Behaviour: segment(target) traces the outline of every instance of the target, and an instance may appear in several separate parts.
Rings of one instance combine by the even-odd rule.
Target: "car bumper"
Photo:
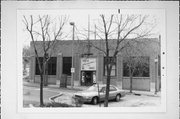
[[[84,102],[91,102],[92,98],[88,98],[81,96],[79,96],[75,95],[74,98],[80,100]]]

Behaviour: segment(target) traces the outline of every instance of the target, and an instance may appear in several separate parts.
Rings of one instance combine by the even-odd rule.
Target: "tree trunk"
[[[108,107],[109,91],[110,83],[110,78],[112,77],[110,77],[112,66],[111,64],[109,68],[109,63],[107,63],[106,67],[107,65],[107,77],[106,88],[106,92],[104,104],[104,107]]]
[[[104,107],[108,107],[108,106],[109,92],[110,80],[110,76],[107,76],[107,80],[106,89],[105,101],[104,102]],[[107,72],[107,74],[108,74],[108,73]]]
[[[130,93],[132,93],[132,75],[130,75]]]
[[[40,78],[40,107],[43,107],[44,106],[43,97],[43,74],[41,72],[40,76],[41,80]]]
[[[41,80],[40,81],[40,107],[43,107],[44,106],[43,97],[43,89],[45,77],[45,66],[46,62],[45,61],[45,57],[43,57],[43,64],[41,70],[43,71],[40,71],[40,76]]]
[[[47,86],[48,84],[48,80],[47,75],[48,77],[47,64],[48,64],[45,60],[44,66],[43,70],[44,69],[43,73],[44,72],[43,76],[44,78],[44,86]]]
[[[98,86],[98,97],[99,97],[99,99],[101,99],[101,97],[100,97],[99,82],[97,83],[97,86]],[[99,103],[99,107],[101,107],[101,103]],[[99,100],[99,101],[101,101]]]
[[[129,72],[130,80],[130,93],[132,93],[132,81],[133,77],[132,74],[132,70],[133,69],[129,68]]]

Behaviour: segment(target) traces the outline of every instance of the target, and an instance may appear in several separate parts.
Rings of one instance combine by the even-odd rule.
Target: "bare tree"
[[[29,57],[31,54],[30,47],[28,46],[24,46],[23,49],[23,57]]]
[[[132,93],[133,87],[132,88],[133,84],[133,77],[136,76],[143,76],[143,73],[144,71],[147,72],[149,71],[145,71],[149,68],[147,67],[146,67],[148,63],[148,58],[144,56],[129,56],[125,58],[125,61],[128,69],[129,75],[128,73],[130,80],[130,88],[129,86],[130,93]]]
[[[143,52],[142,53],[142,49],[146,48],[141,46],[143,45],[141,43],[137,43],[136,46],[134,42],[133,44],[130,44],[132,45],[125,48],[127,49],[124,49],[124,56],[126,57],[123,57],[123,66],[124,70],[123,74],[124,76],[124,72],[126,76],[129,76],[130,80],[130,88],[129,86],[130,93],[132,93],[133,87],[132,88],[133,84],[133,77],[136,76],[141,77],[145,74],[142,72],[149,72],[149,57],[145,55],[147,54]],[[143,44],[145,45],[144,42]]]
[[[29,58],[31,53],[30,48],[29,46],[24,46],[23,49],[23,75],[27,73],[26,70],[27,64],[29,64]]]
[[[62,16],[56,21],[55,20],[51,20],[49,15],[44,15],[42,16],[40,15],[35,19],[31,14],[30,17],[23,16],[23,22],[26,28],[26,29],[29,34],[32,41],[32,44],[38,66],[38,67],[40,74],[40,106],[44,106],[43,97],[43,86],[46,85],[47,85],[47,78],[46,78],[48,74],[47,68],[48,62],[50,59],[55,47],[56,43],[57,40],[61,40],[61,39],[63,35],[63,29],[67,21],[67,18]],[[38,48],[41,46],[42,51],[40,52]],[[39,44],[35,41],[39,41],[40,39],[41,43]],[[40,58],[42,56],[42,60],[41,62]],[[40,53],[42,53],[42,55],[40,56]]]
[[[151,35],[151,32],[154,27],[153,25],[148,23],[147,20],[148,16],[144,15],[145,16],[137,15],[112,15],[109,17],[105,17],[105,15],[100,15],[100,19],[99,19],[97,27],[96,26],[96,31],[90,31],[94,33],[95,33],[98,38],[103,41],[103,47],[100,47],[96,44],[91,43],[91,46],[102,52],[104,54],[107,61],[105,65],[107,72],[106,88],[106,92],[104,106],[107,107],[108,107],[109,90],[111,75],[111,71],[114,64],[110,61],[114,60],[115,61],[118,54],[118,53],[122,52],[125,48],[130,46],[135,42],[139,42],[138,39],[141,39],[147,37]],[[150,27],[147,26],[149,25]],[[111,43],[114,42],[116,43]]]

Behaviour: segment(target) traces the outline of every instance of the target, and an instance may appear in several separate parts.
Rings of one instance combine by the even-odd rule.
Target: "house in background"
[[[47,77],[48,81],[48,84],[58,84],[58,82],[62,83],[61,78],[64,74],[67,75],[67,84],[71,86],[71,77],[72,55],[72,50],[73,52],[74,74],[73,85],[80,86],[89,86],[95,83],[106,83],[106,70],[105,66],[107,61],[103,53],[88,44],[89,41],[99,47],[105,48],[104,42],[101,40],[73,40],[73,50],[72,47],[72,40],[60,40],[57,41],[48,64],[48,73]],[[147,39],[139,39],[139,41],[142,41],[144,45],[139,45],[138,48],[141,49],[141,53],[137,54],[132,54],[133,57],[139,57],[145,62],[139,66],[135,67],[135,73],[133,76],[133,90],[137,90],[150,91],[155,89],[151,89],[151,85],[155,83],[155,81],[158,86],[158,90],[160,90],[160,80],[161,82],[160,73],[160,44],[159,39],[155,38],[151,38]],[[114,64],[111,73],[111,84],[115,85],[123,89],[129,89],[130,85],[130,81],[127,64],[126,60],[127,56],[125,51],[119,53],[115,59],[108,59]],[[31,80],[35,83],[39,83],[40,79],[38,65],[35,56],[32,41],[31,43],[31,47],[30,70],[30,76]],[[42,47],[42,41],[36,41],[35,43],[37,47],[38,51],[39,57],[41,57],[43,52]],[[112,46],[116,44],[116,40],[111,40],[110,43]],[[88,51],[92,55],[88,55],[90,56],[85,55]],[[158,69],[156,69],[157,62],[158,60]],[[158,80],[156,80],[156,75],[158,75]],[[42,58],[39,59],[42,61]]]
[[[27,57],[23,56],[23,77],[29,77],[30,63],[30,56],[25,56]]]

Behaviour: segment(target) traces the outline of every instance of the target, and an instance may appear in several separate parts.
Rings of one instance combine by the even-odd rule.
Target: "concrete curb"
[[[136,91],[131,92],[133,93],[128,92],[130,91],[124,90],[125,91],[127,95],[133,94],[134,95],[141,96],[141,95],[155,97],[160,97],[160,92],[159,92],[156,94],[153,93],[155,92],[150,92]]]
[[[63,93],[60,93],[56,95],[49,98],[49,101],[52,102],[50,103],[55,102],[54,99],[63,95]]]
[[[81,107],[82,105],[82,104],[75,102],[70,104],[66,102],[57,102],[53,99],[63,96],[61,95],[66,95],[62,93],[59,93],[61,94],[55,95],[49,98],[50,103],[58,103],[68,105],[72,107]],[[78,101],[74,98],[73,97],[71,98],[75,100],[73,101]],[[72,100],[71,99],[71,101],[72,101]]]

